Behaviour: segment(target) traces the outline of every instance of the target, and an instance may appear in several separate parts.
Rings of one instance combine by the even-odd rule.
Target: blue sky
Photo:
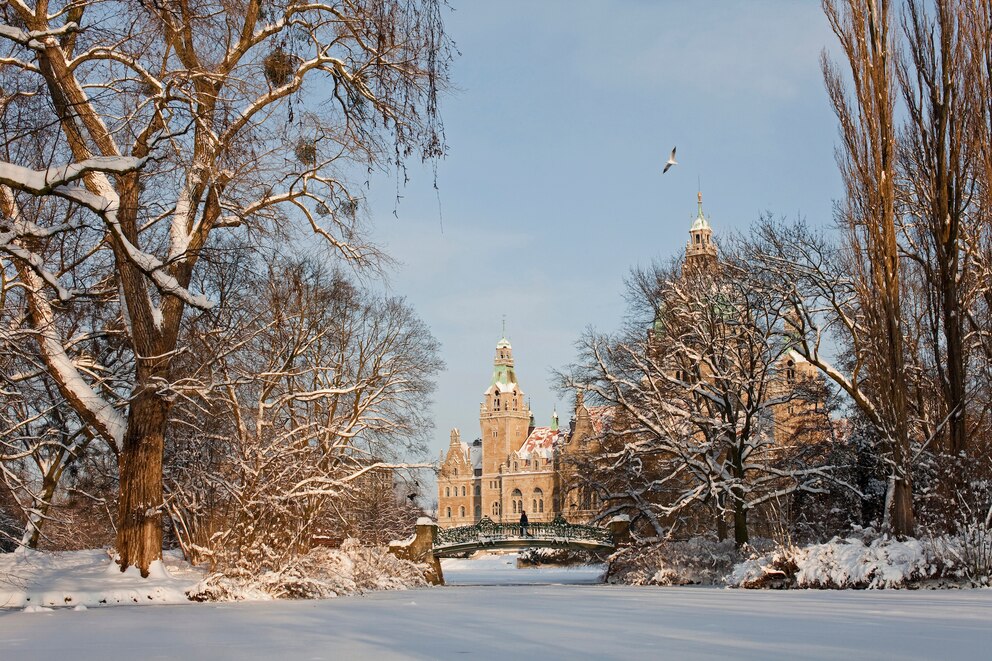
[[[406,296],[442,343],[447,370],[438,377],[431,454],[447,446],[450,427],[460,427],[464,441],[478,437],[478,407],[490,379],[493,356],[504,314],[522,388],[531,398],[538,424],[547,424],[555,404],[566,421],[572,406],[551,389],[549,372],[574,360],[574,343],[588,325],[607,331],[617,328],[625,312],[624,279],[631,267],[670,258],[682,250],[696,205],[697,176],[701,182],[705,209],[717,234],[744,229],[764,211],[827,225],[842,188],[833,157],[837,132],[818,68],[821,49],[834,46],[832,35],[816,0],[606,1],[453,0],[446,24],[461,53],[452,70],[456,89],[442,105],[450,151],[439,167],[440,211],[430,168],[413,166],[394,218],[395,180],[376,178],[369,194],[375,238],[398,262],[387,283],[391,292]],[[676,144],[680,165],[661,177],[661,167]]]

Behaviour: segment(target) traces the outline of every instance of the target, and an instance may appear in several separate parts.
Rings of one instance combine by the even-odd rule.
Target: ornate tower
[[[503,499],[503,473],[507,471],[507,462],[510,454],[520,447],[527,437],[531,414],[516,379],[511,343],[504,337],[497,343],[491,384],[484,394],[484,400],[480,406],[480,421],[483,449],[483,458],[481,483],[482,503],[482,514],[499,522],[503,517],[502,507]]]
[[[701,191],[697,193],[698,201],[697,215],[690,228],[690,239],[687,244],[684,269],[688,271],[709,269],[717,263],[717,250],[712,241],[712,229],[703,213],[702,202],[702,196]]]

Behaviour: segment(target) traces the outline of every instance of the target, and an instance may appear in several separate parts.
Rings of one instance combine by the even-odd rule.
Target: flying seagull
[[[673,165],[677,165],[676,156],[676,148],[673,147],[671,154],[663,170],[663,174],[667,172]]]

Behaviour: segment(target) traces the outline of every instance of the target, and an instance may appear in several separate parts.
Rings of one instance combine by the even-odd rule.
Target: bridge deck
[[[433,546],[434,556],[441,557],[485,549],[563,548],[610,551],[616,547],[610,532],[598,527],[570,524],[560,517],[549,523],[534,523],[527,526],[526,535],[521,534],[520,524],[498,524],[484,516],[478,524],[438,530]]]

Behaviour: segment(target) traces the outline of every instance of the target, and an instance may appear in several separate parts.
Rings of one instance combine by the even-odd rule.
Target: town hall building
[[[571,474],[573,470],[568,454],[595,450],[594,438],[602,429],[606,409],[585,406],[581,397],[577,399],[574,415],[567,429],[560,428],[557,412],[553,414],[549,426],[535,426],[534,417],[516,377],[511,343],[504,337],[497,343],[491,382],[480,405],[480,437],[470,444],[463,442],[458,429],[452,429],[447,453],[442,453],[438,484],[438,523],[445,527],[474,524],[485,515],[496,522],[515,522],[525,510],[531,522],[551,522],[559,512],[571,523],[586,522],[599,508],[592,495],[582,492]]]

